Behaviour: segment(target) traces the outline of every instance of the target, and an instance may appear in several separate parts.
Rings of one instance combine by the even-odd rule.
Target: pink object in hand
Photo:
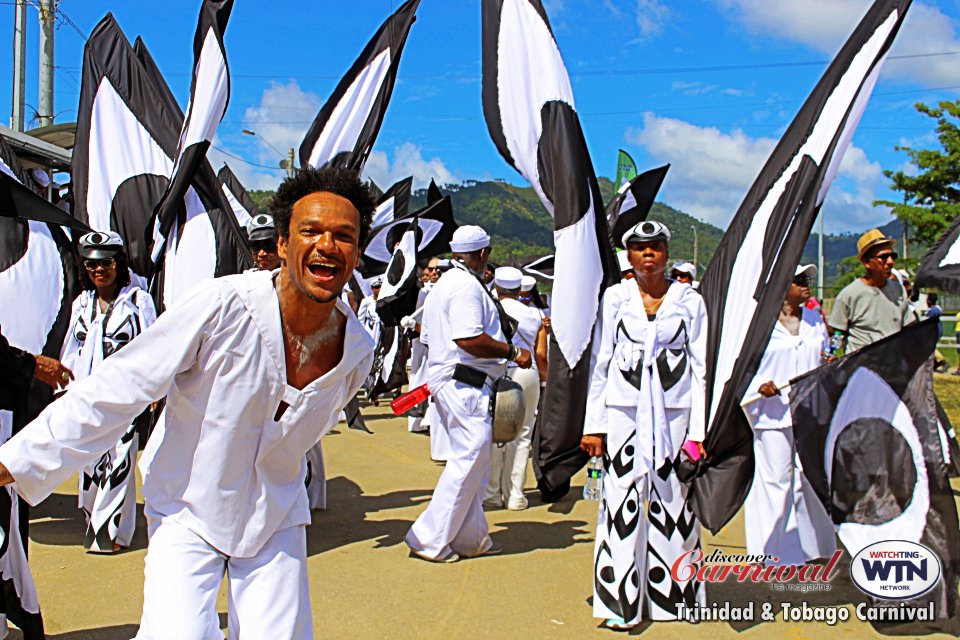
[[[682,446],[682,450],[691,462],[695,462],[700,459],[701,455],[699,447],[697,442],[690,440],[686,440]]]

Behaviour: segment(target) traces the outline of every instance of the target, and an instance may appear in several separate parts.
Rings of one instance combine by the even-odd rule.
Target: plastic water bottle
[[[841,332],[837,331],[830,339],[828,343],[825,347],[821,359],[821,364],[827,363],[830,359],[838,356],[842,343],[843,337]]]
[[[404,394],[397,396],[390,404],[393,413],[398,416],[410,410],[419,404],[427,400],[430,395],[427,384],[424,384]]]
[[[589,462],[587,468],[587,477],[583,492],[583,498],[586,500],[599,500],[601,496],[601,482],[603,471],[602,459],[596,457],[592,457]]]

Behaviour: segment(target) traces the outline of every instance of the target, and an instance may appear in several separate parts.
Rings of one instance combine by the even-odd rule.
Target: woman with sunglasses
[[[74,301],[68,335],[62,350],[61,360],[72,369],[78,381],[84,379],[105,359],[126,345],[156,320],[156,310],[151,296],[132,283],[122,239],[116,232],[90,232],[79,239],[78,247],[81,260],[81,280],[84,292]],[[84,546],[90,553],[111,553],[130,545],[135,530],[136,510],[136,487],[134,468],[139,442],[135,421],[114,448],[104,453],[95,464],[84,469],[80,479],[79,504],[85,515],[87,524]]]
[[[805,307],[811,295],[810,284],[818,269],[812,265],[799,265],[788,288],[783,306],[754,379],[749,388],[763,398],[746,405],[744,410],[753,428],[755,460],[754,480],[744,506],[747,551],[749,555],[765,555],[778,558],[775,564],[803,564],[808,561],[831,556],[835,550],[834,528],[827,513],[803,474],[796,453],[789,402],[773,381],[783,383],[819,366],[829,339],[826,326],[819,312]]]
[[[704,383],[707,328],[706,305],[693,287],[666,278],[670,231],[660,222],[644,221],[627,231],[622,240],[635,277],[606,289],[593,339],[592,370],[581,449],[603,460],[604,471],[595,548],[593,616],[606,619],[608,629],[631,629],[643,619],[670,620],[678,618],[677,604],[692,607],[705,604],[705,592],[697,580],[674,581],[670,567],[679,557],[699,547],[700,526],[687,501],[687,488],[679,482],[675,469],[682,456],[697,458],[703,454],[704,422]]]

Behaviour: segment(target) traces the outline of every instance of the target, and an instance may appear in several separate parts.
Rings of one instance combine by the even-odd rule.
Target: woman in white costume
[[[776,556],[779,564],[802,564],[810,560],[831,556],[836,549],[834,530],[831,520],[803,474],[796,452],[789,402],[775,385],[784,383],[819,366],[828,338],[827,328],[819,312],[804,307],[811,294],[808,284],[818,271],[814,265],[801,265],[797,269],[756,375],[748,389],[760,393],[762,399],[745,405],[744,410],[754,430],[755,476],[745,503],[745,528],[748,554]]]
[[[594,560],[594,616],[605,619],[607,628],[631,629],[643,619],[676,620],[678,603],[693,606],[706,602],[703,586],[695,580],[676,583],[671,576],[671,565],[680,555],[699,547],[700,525],[687,503],[687,489],[679,482],[675,470],[685,441],[701,455],[705,429],[704,386],[707,321],[705,305],[696,290],[665,277],[670,231],[660,222],[643,221],[622,236],[635,277],[621,282],[605,291],[593,340],[590,384],[582,448],[592,456],[603,456],[604,470]]]
[[[69,331],[61,353],[61,361],[72,370],[78,381],[84,379],[106,358],[126,345],[157,319],[152,297],[131,282],[122,240],[116,232],[94,232],[80,237],[79,250],[82,261],[82,282],[84,290],[73,304]],[[136,525],[136,484],[134,468],[139,441],[135,420],[114,448],[105,452],[96,463],[83,469],[80,476],[79,505],[84,512],[86,520],[85,550],[96,553],[111,553],[130,545]]]

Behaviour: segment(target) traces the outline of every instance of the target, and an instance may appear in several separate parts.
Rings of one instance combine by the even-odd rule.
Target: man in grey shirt
[[[877,229],[872,229],[861,236],[858,241],[858,257],[866,270],[866,275],[855,280],[841,291],[836,300],[828,321],[831,333],[839,331],[845,335],[845,353],[850,353],[896,332],[914,320],[904,288],[898,279],[893,276],[893,268],[897,255],[893,250],[895,240],[885,236]]]

